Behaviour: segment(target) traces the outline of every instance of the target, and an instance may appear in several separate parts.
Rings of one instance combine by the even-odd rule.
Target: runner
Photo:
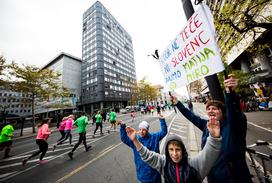
[[[113,126],[114,128],[114,132],[116,129],[116,117],[117,117],[115,112],[113,108],[109,115],[109,120],[111,124],[111,126],[109,130],[108,129],[108,133],[110,133],[110,131],[112,128]]]
[[[63,117],[62,121],[60,123],[58,128],[61,135],[61,138],[56,142],[58,142],[65,138],[65,132],[64,132],[67,119],[69,118],[67,117]]]
[[[68,153],[68,155],[72,161],[73,157],[73,153],[82,142],[83,142],[85,149],[86,153],[91,147],[92,146],[87,146],[86,139],[86,127],[88,123],[88,119],[85,114],[84,112],[74,123],[74,125],[78,127],[79,140],[78,141],[73,148],[71,152]]]
[[[30,156],[29,157],[22,160],[22,165],[25,166],[28,160],[35,156],[39,155],[41,153],[38,163],[41,164],[48,162],[46,161],[48,160],[43,160],[43,158],[45,155],[48,149],[48,145],[47,140],[49,136],[51,133],[50,129],[49,129],[48,125],[51,121],[51,119],[50,119],[46,118],[48,119],[43,119],[41,123],[36,126],[38,126],[38,130],[36,140],[36,144],[39,146],[39,150],[38,151],[34,153]]]
[[[65,128],[64,130],[65,134],[65,138],[60,141],[57,142],[57,144],[53,145],[52,151],[54,151],[58,145],[62,144],[65,141],[69,138],[70,147],[71,146],[73,146],[72,141],[72,136],[71,131],[73,126],[74,120],[74,115],[69,115],[68,118],[65,123]]]
[[[103,135],[102,130],[102,117],[99,110],[98,112],[97,110],[97,114],[95,115],[96,121],[96,127],[94,131],[93,138],[95,138],[95,134],[99,126],[100,128],[100,134]]]
[[[14,130],[13,126],[17,125],[16,124],[16,121],[12,121],[12,123],[8,122],[6,122],[6,127],[5,125],[1,132],[0,139],[0,151],[4,150],[5,147],[4,159],[5,158],[9,158],[10,156],[9,154],[11,150],[12,144],[12,139]]]
[[[131,112],[132,121],[133,123],[136,116],[136,113],[133,109]]]

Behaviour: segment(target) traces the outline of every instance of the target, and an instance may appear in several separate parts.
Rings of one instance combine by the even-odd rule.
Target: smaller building
[[[50,69],[61,73],[61,76],[59,82],[62,87],[68,89],[72,94],[68,97],[51,98],[46,101],[41,102],[37,103],[35,110],[35,114],[39,114],[41,116],[54,116],[60,113],[71,113],[76,110],[76,106],[79,99],[80,94],[81,90],[81,59],[66,53],[62,52],[52,60],[41,69]]]

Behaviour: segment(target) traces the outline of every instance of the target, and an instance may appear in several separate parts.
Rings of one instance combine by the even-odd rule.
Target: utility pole
[[[224,102],[224,98],[223,93],[221,89],[220,84],[218,78],[216,74],[212,74],[214,75],[206,76],[205,78],[211,95],[212,99],[216,100],[220,100],[220,101]],[[193,15],[194,11],[194,9],[192,5],[191,0],[181,0],[182,2],[183,7],[187,20]]]

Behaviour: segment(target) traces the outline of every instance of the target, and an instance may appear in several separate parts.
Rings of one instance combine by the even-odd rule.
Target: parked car
[[[123,108],[121,110],[120,108],[120,113],[123,114],[124,114],[128,113],[127,109]]]

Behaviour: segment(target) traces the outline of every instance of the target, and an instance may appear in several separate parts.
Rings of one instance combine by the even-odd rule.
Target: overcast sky
[[[54,58],[61,52],[65,52],[79,58],[82,58],[82,20],[83,14],[92,4],[96,2],[95,0],[0,0],[0,54],[4,56],[9,62],[13,60],[18,63],[32,64],[38,66],[43,66]],[[139,80],[146,76],[148,81],[154,84],[159,84],[164,85],[164,80],[159,65],[153,57],[147,57],[148,54],[153,53],[156,48],[161,52],[166,48],[184,26],[186,22],[186,18],[183,11],[181,0],[99,0],[109,11],[122,26],[132,37],[137,79]],[[177,93],[184,93],[180,91]]]

